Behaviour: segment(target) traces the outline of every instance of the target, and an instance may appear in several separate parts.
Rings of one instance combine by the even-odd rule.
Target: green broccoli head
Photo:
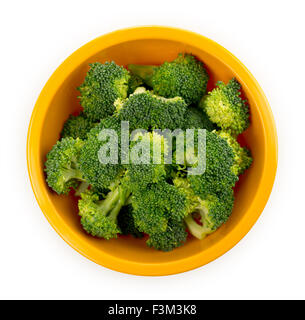
[[[150,117],[150,110],[152,106],[152,101],[151,94],[144,88],[140,86],[134,93],[130,95],[128,99],[123,100],[119,98],[115,103],[116,111],[118,118],[122,121],[128,121],[131,130],[138,129],[143,129],[148,130],[151,124]]]
[[[140,77],[136,75],[131,73],[128,85],[128,95],[132,94],[137,88],[143,86],[144,82],[143,81]]]
[[[61,136],[62,138],[71,137],[75,139],[78,138],[85,140],[87,137],[88,132],[96,125],[92,120],[88,119],[84,113],[79,114],[81,115],[76,116],[72,115],[67,119],[61,132]]]
[[[167,224],[167,231],[154,233],[149,235],[149,238],[146,243],[150,247],[163,251],[167,252],[179,247],[185,243],[187,238],[187,234],[185,224],[183,221],[178,221],[170,219]]]
[[[203,239],[207,235],[213,232],[227,221],[232,212],[234,200],[233,189],[231,188],[224,189],[217,194],[207,195],[203,198],[196,195],[187,178],[174,178],[174,185],[185,194],[187,201],[186,217],[184,220],[191,234],[199,239]],[[199,225],[197,221],[201,223]]]
[[[185,195],[174,186],[162,180],[161,182],[149,185],[145,188],[141,188],[133,190],[132,204],[134,209],[133,213],[136,225],[140,231],[148,234],[152,234],[165,231],[167,227],[168,221],[170,219],[182,221],[186,213],[185,209],[186,203]]]
[[[139,231],[135,224],[134,218],[133,215],[133,209],[131,204],[128,204],[123,207],[120,212],[117,219],[118,224],[120,231],[121,229],[121,234],[126,235],[131,235],[135,238],[142,238],[143,234]]]
[[[111,186],[115,180],[121,176],[124,170],[123,166],[120,162],[120,136],[121,124],[119,120],[115,117],[110,117],[104,119],[89,132],[87,140],[85,141],[80,153],[79,164],[81,170],[85,179],[88,183],[92,185],[96,188],[101,190],[109,188],[110,184]],[[119,146],[118,147],[118,163],[101,163],[99,157],[99,152],[102,147],[106,148],[107,140],[100,139],[100,133],[103,129],[113,129],[117,134]]]
[[[203,63],[198,60],[191,54],[179,54],[175,60],[171,62],[164,62],[160,67],[153,66],[131,65],[128,66],[129,70],[142,78],[147,85],[151,86],[156,94],[167,98],[182,97],[189,106],[192,103],[198,103],[206,91],[208,79],[208,75]]]
[[[205,172],[200,175],[189,175],[188,179],[189,179],[191,186],[196,194],[204,198],[208,195],[220,192],[224,189],[231,188],[234,186],[238,178],[232,171],[232,167],[234,163],[234,154],[232,148],[228,144],[226,140],[220,137],[214,132],[210,132],[206,131],[206,165]]]
[[[209,131],[213,131],[217,128],[215,124],[210,121],[210,120],[204,111],[193,106],[190,106],[187,111],[186,114],[185,125],[184,129],[205,129]]]
[[[156,95],[142,87],[140,87],[126,100],[120,100],[115,103],[117,109],[118,117],[124,121],[129,121],[130,130],[139,129],[151,130],[156,129],[165,129],[174,130],[178,128],[183,128],[185,125],[185,115],[187,111],[187,106],[184,100],[179,97],[168,99]]]
[[[83,147],[84,142],[78,138],[76,139],[71,138],[67,137],[69,138],[64,138],[56,143],[51,150],[47,155],[47,159],[45,163],[45,171],[47,176],[46,180],[48,184],[53,190],[59,194],[67,194],[70,190],[71,187],[75,188],[78,186],[79,182],[83,180],[83,176],[79,168],[79,161],[80,153]]]
[[[184,215],[185,217],[189,215],[191,213],[195,211],[196,207],[198,207],[199,206],[201,202],[201,198],[197,195],[195,193],[193,189],[192,189],[188,179],[186,177],[182,177],[178,175],[173,179],[173,183],[176,188],[182,193],[184,194],[186,200],[185,211]]]
[[[230,132],[234,135],[237,135],[243,132],[249,125],[249,111],[248,106],[245,100],[240,97],[240,90],[241,86],[235,79],[231,79],[226,86],[222,81],[217,82],[217,87],[207,94],[201,101],[200,105],[205,111],[209,117],[211,121],[217,124],[222,129]]]
[[[118,233],[120,233],[119,229],[116,222],[116,214],[111,214],[109,208],[112,208],[103,202],[103,200],[99,200],[99,196],[89,191],[81,194],[81,198],[78,203],[79,209],[79,214],[81,217],[81,223],[84,229],[87,233],[98,237],[107,239],[116,238]],[[118,200],[118,195],[111,195],[111,201],[115,196]]]
[[[220,131],[216,132],[220,137],[226,140],[229,145],[232,149],[234,154],[234,163],[232,167],[232,170],[235,175],[240,175],[247,169],[251,166],[253,160],[251,156],[250,151],[246,148],[241,147],[237,140],[229,133],[225,131]]]
[[[207,235],[212,233],[224,223],[228,220],[232,212],[234,202],[233,189],[228,189],[217,195],[211,195],[207,196],[195,210],[185,218],[185,222],[189,230],[192,235],[199,239],[203,239]],[[196,223],[197,218],[201,224]]]
[[[93,120],[99,120],[113,114],[115,110],[113,103],[118,98],[127,98],[128,85],[130,76],[128,71],[122,67],[117,65],[113,62],[106,62],[103,64],[97,62],[90,65],[90,68],[86,76],[84,83],[78,88],[80,92],[80,101],[86,115]]]
[[[79,214],[81,217],[81,223],[85,231],[91,235],[106,239],[116,238],[117,234],[121,232],[118,226],[117,219],[118,215],[125,204],[131,192],[122,184],[119,184],[108,193],[103,200],[100,200],[99,195],[93,191],[89,190],[81,194],[81,198],[78,203],[79,210]]]
[[[168,145],[166,139],[162,136],[155,132],[147,132],[143,134],[138,133],[134,138],[130,145],[131,152],[130,153],[130,162],[127,166],[128,171],[127,174],[129,178],[131,188],[145,187],[149,184],[153,183],[157,183],[165,178],[167,174],[165,162],[165,158],[168,153]],[[137,147],[138,144],[141,144],[142,148],[138,148]],[[147,152],[142,152],[142,149],[147,149]],[[157,163],[154,162],[154,156],[156,161]]]

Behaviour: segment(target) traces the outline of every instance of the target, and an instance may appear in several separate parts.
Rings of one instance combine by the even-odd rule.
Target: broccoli
[[[143,154],[141,158],[141,163],[135,163],[132,153],[130,156],[130,163],[126,166],[128,170],[127,173],[130,182],[131,188],[145,187],[149,184],[153,183],[157,183],[165,178],[167,174],[166,167],[164,163],[168,150],[168,146],[166,141],[164,137],[155,132],[154,133],[148,132],[142,135],[140,134],[134,138],[134,142],[133,140],[130,145],[131,150],[139,140],[142,144],[145,140],[149,147],[149,154]],[[154,149],[154,145],[156,152],[160,151],[160,163],[153,163]]]
[[[203,199],[195,194],[188,180],[184,178],[175,178],[174,183],[177,188],[185,193],[187,200],[187,214],[184,220],[191,234],[198,239],[203,239],[207,235],[213,232],[227,221],[232,212],[234,200],[233,189],[231,188],[224,189],[219,193],[211,195],[206,195]],[[195,220],[199,220],[200,224]]]
[[[128,95],[132,94],[137,88],[143,86],[144,84],[143,80],[138,76],[133,74],[130,74],[130,77],[128,85]]]
[[[123,184],[119,184],[106,195],[105,199],[101,200],[98,194],[90,190],[87,191],[81,194],[81,198],[78,203],[79,210],[79,214],[81,217],[81,223],[85,231],[89,234],[106,239],[116,238],[117,234],[121,233],[117,221],[118,214],[124,205],[130,195],[130,191]]]
[[[86,181],[82,181],[75,190],[74,196],[79,197],[80,197],[82,193],[89,189],[89,188],[93,190],[92,186],[87,182]]]
[[[167,153],[167,143],[163,136],[150,132],[140,136],[141,141],[146,140],[148,144],[150,153],[143,158],[144,163],[134,165],[132,157],[130,163],[127,167],[127,174],[129,187],[132,191],[133,195],[131,203],[133,207],[133,215],[136,225],[140,231],[153,235],[161,234],[166,231],[169,219],[180,221],[184,218],[185,211],[183,205],[185,201],[184,195],[174,186],[166,182],[167,172],[164,162],[164,158]],[[154,144],[158,146],[161,158],[160,164],[151,163]],[[131,148],[134,146],[131,143]]]
[[[230,133],[223,131],[216,131],[216,132],[221,138],[225,139],[234,152],[234,163],[232,167],[232,170],[235,175],[240,175],[247,169],[251,166],[252,162],[253,161],[249,150],[246,148],[241,147],[237,141]]]
[[[104,119],[96,126],[89,132],[87,140],[84,143],[82,149],[80,153],[79,163],[79,167],[86,181],[93,186],[98,189],[107,189],[112,184],[114,180],[121,176],[124,171],[123,165],[120,162],[119,158],[117,164],[113,163],[105,164],[101,163],[98,156],[100,148],[107,142],[99,140],[99,135],[102,129],[114,129],[118,134],[120,136],[121,123],[116,117],[112,116]],[[118,137],[119,143],[121,139]],[[118,152],[118,157],[120,153]]]
[[[189,106],[192,103],[198,103],[206,91],[208,79],[208,75],[203,63],[198,60],[191,54],[182,54],[180,53],[174,61],[164,63],[160,66],[148,66],[129,64],[128,68],[131,72],[141,77],[147,85],[153,88],[154,93],[167,98],[182,97]]]
[[[131,204],[130,204],[123,206],[123,207],[120,212],[117,219],[118,219],[117,222],[122,235],[131,235],[135,238],[141,238],[143,237],[143,233],[142,233],[137,229],[133,216],[133,209]]]
[[[206,165],[205,172],[201,175],[190,175],[189,179],[191,186],[196,194],[204,198],[205,196],[219,192],[223,190],[234,186],[238,178],[234,173],[232,169],[234,162],[234,154],[232,148],[228,144],[226,140],[220,137],[214,132],[210,132],[206,131]]]
[[[238,135],[244,131],[249,125],[249,112],[247,104],[245,100],[240,97],[240,85],[234,78],[229,81],[227,85],[220,81],[217,82],[217,87],[210,92],[204,97],[200,103],[200,107],[204,109],[207,114],[212,122],[216,123],[220,128],[229,132],[234,135]]]
[[[184,220],[189,230],[192,235],[199,239],[203,239],[207,235],[217,230],[222,224],[226,222],[231,215],[234,201],[233,192],[232,188],[231,189],[221,193],[218,196],[214,195],[207,196],[202,202],[202,205],[196,208],[196,211],[188,215]],[[201,225],[196,222],[196,214],[198,214]]]
[[[144,87],[141,87],[136,89],[134,93],[130,95],[128,99],[123,100],[121,99],[117,99],[114,104],[116,108],[116,113],[118,117],[121,121],[129,121],[129,125],[131,130],[140,128],[148,130],[151,126],[150,115],[150,110],[152,106],[151,100],[151,96]]]
[[[167,252],[179,247],[185,243],[189,233],[198,239],[202,239],[216,230],[229,219],[233,209],[234,193],[233,189],[240,176],[252,163],[250,151],[240,145],[236,137],[249,126],[249,112],[247,102],[241,98],[240,84],[234,78],[226,84],[218,82],[216,88],[206,95],[208,75],[203,63],[190,54],[179,54],[174,61],[164,63],[160,66],[149,66],[129,65],[130,71],[112,62],[91,64],[83,84],[78,88],[80,92],[80,100],[83,110],[78,116],[71,115],[64,124],[61,134],[61,140],[56,143],[47,155],[45,164],[46,182],[57,194],[68,194],[71,189],[75,190],[74,195],[78,197],[79,216],[82,227],[90,235],[108,240],[123,235],[131,235],[136,238],[141,238],[146,234],[146,243],[148,247]],[[129,121],[129,130],[125,127],[122,121]],[[205,141],[201,141],[199,137],[206,137]],[[125,129],[130,135],[125,137]],[[179,145],[184,140],[184,147]],[[194,129],[194,134],[189,129]]]
[[[103,64],[97,62],[90,65],[90,69],[87,74],[84,83],[78,88],[80,92],[80,101],[86,115],[93,120],[99,120],[111,115],[112,115],[115,110],[113,103],[118,98],[127,98],[128,85],[130,76],[128,71],[122,67],[117,65],[113,62],[106,62]]]
[[[140,128],[145,130],[164,129],[174,130],[178,128],[183,128],[185,125],[185,115],[187,111],[187,106],[184,100],[179,97],[168,99],[156,95],[142,87],[139,87],[127,100],[119,100],[115,103],[120,120],[129,121],[130,129],[132,130]]]
[[[205,112],[201,109],[199,109],[191,105],[188,109],[186,114],[185,125],[184,129],[205,129],[209,131],[212,131],[216,129],[216,125],[211,122]]]
[[[154,234],[152,233],[162,232],[166,230],[169,218],[178,221],[182,221],[184,218],[186,213],[185,209],[186,203],[186,198],[184,194],[177,189],[174,185],[170,184],[164,180],[157,183],[153,183],[142,188],[140,187],[132,190],[133,193],[132,198],[133,214],[135,221],[135,223],[139,230],[148,234]]]
[[[81,113],[81,114],[77,116],[71,115],[67,120],[65,123],[61,132],[61,136],[62,138],[71,137],[75,139],[78,138],[85,140],[87,137],[88,132],[95,126],[95,123],[89,119],[88,119],[84,113]]]
[[[162,232],[166,230],[169,218],[180,221],[184,218],[185,211],[184,210],[185,197],[177,188],[166,181],[168,174],[164,160],[168,150],[166,141],[162,135],[150,132],[140,136],[142,142],[146,139],[148,144],[150,153],[143,158],[144,163],[134,164],[131,156],[130,163],[127,167],[127,174],[129,187],[132,191],[133,195],[131,203],[134,209],[133,212],[135,222],[140,231],[151,234]],[[151,162],[151,156],[154,150],[154,144],[159,149],[161,158],[159,164]],[[131,143],[131,148],[134,146]]]
[[[84,142],[78,138],[74,139],[69,137],[62,139],[56,143],[46,157],[47,159],[45,163],[45,171],[47,176],[46,180],[48,184],[56,193],[61,194],[66,194],[70,191],[70,187],[75,188],[78,186],[79,182],[84,180],[82,173],[79,168],[79,161],[80,153],[84,145]]]
[[[186,227],[184,221],[178,221],[169,219],[166,231],[154,233],[149,235],[149,238],[146,243],[150,247],[163,251],[167,252],[172,250],[175,248],[179,247],[185,243],[188,235],[186,231]]]

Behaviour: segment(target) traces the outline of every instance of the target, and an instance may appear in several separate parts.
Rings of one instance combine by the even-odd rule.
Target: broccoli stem
[[[119,192],[119,188],[117,188],[114,190],[109,192],[104,200],[101,200],[99,204],[99,209],[106,215],[115,207],[118,201],[120,196]]]
[[[76,179],[81,181],[85,181],[83,180],[83,176],[80,170],[71,168],[69,168],[64,171],[62,175],[63,177],[64,182],[66,182],[72,179]]]
[[[78,187],[75,193],[76,196],[81,196],[81,193],[85,192],[88,188],[90,184],[88,182],[84,181],[82,181]]]
[[[129,64],[128,67],[129,70],[134,74],[138,76],[143,79],[146,84],[151,87],[152,87],[152,80],[156,67],[157,66],[149,65],[141,65]]]
[[[131,192],[127,190],[122,190],[120,193],[118,202],[117,203],[113,209],[111,211],[109,215],[110,218],[114,220],[116,220],[117,217],[119,213],[122,208],[126,203],[127,198],[128,199]],[[118,190],[120,188],[119,186]]]
[[[100,201],[99,207],[105,216],[107,216],[114,221],[116,220],[119,213],[121,209],[125,203],[130,194],[130,191],[121,189],[120,185],[114,190],[110,192],[109,192],[105,199]]]
[[[126,206],[132,203],[132,196],[129,196],[125,203]]]
[[[211,229],[206,227],[205,225],[206,223],[205,214],[206,213],[201,210],[196,211],[200,214],[201,218],[202,225],[199,225],[194,219],[192,213],[190,214],[184,219],[187,226],[191,234],[195,237],[200,240],[204,239],[207,235],[211,233],[212,231]]]

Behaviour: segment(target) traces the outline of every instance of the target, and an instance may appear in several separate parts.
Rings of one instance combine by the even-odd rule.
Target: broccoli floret
[[[216,129],[216,125],[211,122],[205,112],[201,109],[199,109],[193,106],[192,106],[190,107],[189,107],[186,113],[185,126],[184,130],[185,129],[205,129],[209,131],[212,131]]]
[[[46,180],[48,184],[53,190],[59,194],[67,194],[70,190],[71,187],[75,188],[78,186],[79,182],[83,180],[83,176],[79,168],[79,162],[80,152],[83,147],[84,142],[78,138],[77,139],[69,138],[63,138],[62,140],[58,141],[47,155],[47,159],[45,163],[45,171],[47,176]]]
[[[80,197],[82,193],[83,193],[89,189],[91,188],[90,184],[85,181],[82,181],[75,190],[74,196],[79,197]]]
[[[140,87],[124,101],[120,100],[115,103],[119,118],[124,121],[129,121],[130,130],[138,129],[139,128],[147,130],[160,129],[165,129],[174,130],[178,128],[183,128],[185,125],[185,115],[187,111],[187,106],[184,100],[179,97],[168,99],[156,95],[142,87]]]
[[[243,132],[249,125],[249,111],[248,106],[245,100],[240,97],[240,90],[241,86],[235,79],[231,79],[226,86],[222,81],[217,82],[217,87],[207,94],[201,101],[200,105],[205,111],[209,117],[211,121],[217,124],[222,129],[230,132],[234,135],[237,135]]]
[[[141,77],[147,85],[151,86],[156,94],[167,98],[182,97],[189,106],[192,103],[198,103],[203,95],[205,94],[208,80],[208,75],[203,63],[198,60],[191,54],[182,54],[180,53],[174,61],[163,63],[160,67],[152,66],[134,65],[132,64],[128,65],[128,69],[135,74]]]
[[[167,228],[169,218],[180,222],[184,217],[185,212],[184,209],[185,197],[176,187],[166,182],[167,171],[164,162],[164,158],[167,153],[167,144],[164,137],[154,132],[145,134],[140,136],[141,143],[146,140],[150,149],[150,154],[146,155],[149,159],[143,158],[144,164],[134,164],[131,156],[131,161],[128,166],[127,175],[129,183],[129,188],[133,191],[132,204],[134,209],[133,214],[136,226],[142,231],[151,235],[157,233],[161,235]],[[160,164],[153,163],[151,157],[154,145],[160,147],[161,155]],[[134,146],[131,143],[131,148]]]
[[[118,117],[121,121],[129,121],[129,125],[131,130],[142,128],[147,130],[151,127],[150,112],[152,105],[152,99],[151,95],[144,87],[140,87],[132,94],[126,100],[118,99],[115,103],[116,110]]]
[[[167,173],[166,169],[166,165],[164,164],[165,158],[168,152],[168,146],[165,138],[157,133],[148,132],[134,137],[134,141],[132,141],[130,145],[130,149],[134,148],[138,142],[147,144],[149,147],[149,154],[141,154],[141,163],[135,163],[134,155],[130,151],[130,162],[127,166],[128,171],[127,174],[129,178],[131,188],[145,187],[149,184],[158,182],[162,180],[166,177]],[[154,156],[157,157],[157,155],[154,155],[154,148],[156,153],[160,155],[160,158],[155,160],[160,160],[160,163],[154,163]]]
[[[196,208],[196,211],[192,213],[185,218],[185,222],[189,230],[192,235],[199,239],[203,239],[207,235],[217,230],[221,225],[227,221],[232,212],[234,201],[233,192],[231,189],[226,192],[221,193],[218,196],[214,195],[207,196],[205,200],[202,201],[202,205]],[[200,221],[201,225],[196,222],[196,214]]]
[[[168,222],[166,231],[152,234],[149,235],[149,238],[146,243],[150,247],[163,251],[167,252],[172,250],[175,248],[179,247],[184,244],[187,238],[187,234],[185,224],[183,221],[169,220]]]
[[[118,153],[118,164],[114,163],[104,164],[100,162],[98,154],[100,149],[106,142],[99,140],[99,135],[102,129],[111,129],[115,130],[118,135],[118,139],[119,147],[120,149],[120,137],[121,123],[117,118],[113,116],[114,117],[105,118],[96,126],[90,131],[81,151],[79,161],[80,169],[82,172],[86,181],[98,189],[107,189],[124,171],[123,165],[121,164],[119,156],[120,154],[119,148]]]
[[[238,142],[230,133],[223,131],[216,131],[217,134],[221,137],[226,140],[229,145],[232,149],[234,153],[234,163],[232,167],[232,170],[235,175],[240,175],[247,169],[251,166],[253,160],[251,156],[250,151],[246,148],[241,147]]]
[[[118,224],[120,231],[121,229],[121,234],[125,235],[129,235],[130,234],[135,238],[141,238],[143,237],[143,233],[142,233],[137,229],[133,216],[133,209],[131,204],[128,204],[123,207],[120,212],[118,216]]]
[[[137,88],[143,86],[144,82],[143,81],[139,76],[132,74],[130,74],[130,77],[128,85],[128,95],[132,94]]]
[[[81,217],[81,223],[85,231],[91,235],[106,239],[116,238],[117,234],[121,232],[117,223],[117,216],[124,205],[130,194],[130,191],[123,184],[119,184],[111,191],[106,196],[104,200],[100,200],[99,195],[90,190],[87,191],[81,194],[81,198],[78,203],[79,209],[79,214]]]
[[[71,115],[67,120],[65,123],[61,132],[61,136],[62,138],[71,137],[75,139],[78,138],[85,140],[87,137],[88,132],[97,124],[87,118],[85,114],[81,112],[81,114],[77,116]]]
[[[175,178],[174,183],[177,188],[185,193],[187,200],[187,214],[184,220],[191,234],[198,239],[203,239],[207,235],[213,232],[227,221],[232,212],[234,201],[234,197],[232,188],[223,189],[221,192],[211,195],[207,195],[203,198],[196,195],[192,189],[190,184],[187,179],[181,178]],[[201,223],[199,225],[197,221]]]
[[[232,167],[234,163],[234,154],[232,148],[228,144],[226,140],[220,137],[214,132],[210,132],[206,131],[206,166],[204,174],[199,175],[190,175],[189,179],[191,186],[196,194],[204,198],[208,195],[220,192],[224,189],[232,188],[235,184],[238,178],[232,171]]]
[[[161,182],[149,185],[144,188],[140,188],[133,190],[132,205],[134,210],[133,213],[136,225],[140,231],[148,234],[152,234],[165,231],[167,227],[168,221],[170,219],[182,221],[186,213],[185,209],[186,203],[185,195],[174,186],[162,180]]]
[[[107,62],[103,64],[97,62],[90,65],[90,69],[87,74],[84,83],[78,88],[80,92],[80,101],[86,115],[93,120],[99,120],[113,114],[115,110],[113,103],[118,98],[127,98],[128,84],[130,76],[128,71],[122,67],[117,65],[113,62]]]

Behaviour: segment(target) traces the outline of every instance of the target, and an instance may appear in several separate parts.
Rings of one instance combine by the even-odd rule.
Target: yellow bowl
[[[28,170],[33,190],[37,200],[48,221],[64,240],[80,253],[95,262],[108,268],[122,272],[139,275],[167,275],[187,271],[206,264],[223,254],[243,238],[259,217],[269,197],[275,177],[277,164],[277,138],[274,120],[265,95],[255,79],[241,62],[225,49],[216,43],[198,34],[178,29],[155,26],[146,26],[121,30],[99,37],[80,48],[64,61],[53,74],[44,87],[35,105],[28,130],[27,153]],[[168,253],[160,252],[147,247],[144,240],[137,240],[130,237],[122,237],[108,241],[97,239],[86,234],[80,226],[76,201],[70,197],[57,195],[49,189],[46,183],[43,169],[46,155],[58,138],[64,122],[70,114],[80,109],[77,87],[81,84],[88,69],[88,64],[97,61],[103,62],[111,60],[122,66],[129,63],[146,64],[157,64],[174,59],[180,51],[192,53],[207,64],[213,82],[220,80],[227,81],[234,76],[240,81],[251,108],[251,125],[242,138],[252,151],[254,161],[252,166],[241,178],[236,188],[236,199],[232,216],[225,225],[202,241],[191,239],[183,246]]]

